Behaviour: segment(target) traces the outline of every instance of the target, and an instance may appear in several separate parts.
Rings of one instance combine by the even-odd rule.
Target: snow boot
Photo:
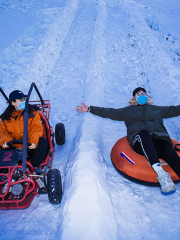
[[[161,170],[157,172],[158,176],[157,178],[159,182],[161,187],[161,191],[164,193],[168,193],[174,191],[175,191],[176,187],[176,186],[172,180],[169,173],[168,173],[163,170]]]

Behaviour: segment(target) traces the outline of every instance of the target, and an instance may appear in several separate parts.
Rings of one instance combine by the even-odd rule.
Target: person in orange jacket
[[[0,123],[0,145],[2,149],[7,149],[10,147],[6,144],[10,141],[15,140],[23,140],[23,130],[24,126],[23,115],[25,107],[25,99],[26,95],[20,90],[16,90],[11,92],[9,96],[9,105],[2,115],[0,115],[1,122]],[[42,162],[45,156],[47,148],[47,140],[41,136],[43,136],[43,129],[39,113],[35,110],[33,106],[29,104],[28,107],[28,139],[27,141],[31,144],[28,148],[28,153],[31,159],[32,157],[31,163],[34,168],[38,168]],[[23,144],[12,144],[17,148],[23,148]]]

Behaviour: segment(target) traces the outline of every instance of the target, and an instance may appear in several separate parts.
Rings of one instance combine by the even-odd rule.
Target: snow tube
[[[111,158],[113,163],[118,170],[128,176],[134,179],[135,180],[139,180],[145,182],[154,183],[158,183],[157,179],[157,175],[152,168],[145,157],[139,154],[132,150],[128,141],[127,140],[126,136],[116,142],[111,151]],[[180,179],[177,175],[167,163],[161,159],[160,158],[160,162],[163,169],[170,174],[172,181],[176,181]],[[172,141],[174,145],[179,144],[177,141],[172,139]],[[177,151],[177,153],[180,157],[180,151]]]

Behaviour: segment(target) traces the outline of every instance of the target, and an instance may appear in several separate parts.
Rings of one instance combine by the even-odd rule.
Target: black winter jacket
[[[176,106],[167,106],[145,105],[137,105],[135,106],[130,106],[122,108],[117,109],[111,108],[95,107],[97,106],[90,106],[90,112],[95,115],[105,118],[109,118],[113,120],[122,121],[124,121],[127,128],[127,139],[130,143],[131,147],[132,145],[133,139],[136,134],[141,130],[143,129],[147,129],[153,137],[165,140],[171,143],[172,144],[171,138],[170,137],[163,123],[163,119],[178,116],[180,115],[180,105]]]

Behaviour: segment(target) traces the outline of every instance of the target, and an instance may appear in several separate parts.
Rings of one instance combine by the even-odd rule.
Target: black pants
[[[133,143],[133,149],[138,153],[145,156],[149,162],[150,162],[151,166],[156,163],[159,163],[159,158],[161,158],[166,162],[167,162],[176,174],[180,177],[180,158],[174,149],[172,145],[168,141],[160,139],[154,138],[150,135],[149,131],[145,129],[142,129],[135,137]]]
[[[47,141],[44,137],[40,137],[39,140],[39,142],[37,148],[35,149],[28,150],[29,158],[32,158],[31,163],[33,167],[35,167],[39,168],[40,165],[44,159],[47,149],[48,145]]]

